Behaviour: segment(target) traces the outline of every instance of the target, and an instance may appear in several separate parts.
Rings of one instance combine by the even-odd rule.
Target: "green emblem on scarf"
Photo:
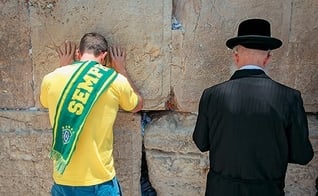
[[[53,127],[53,142],[50,154],[50,158],[56,161],[55,168],[62,175],[70,160],[73,153],[76,147],[76,143],[79,137],[86,119],[94,104],[101,94],[107,89],[117,76],[117,72],[113,69],[106,68],[94,61],[89,61],[82,63],[69,80],[62,93],[57,104]]]

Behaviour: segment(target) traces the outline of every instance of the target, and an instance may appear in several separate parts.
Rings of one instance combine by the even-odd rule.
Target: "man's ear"
[[[108,52],[106,50],[103,54],[103,59],[106,59]]]
[[[265,66],[270,62],[271,58],[271,54],[269,51],[268,53],[265,59],[264,58],[263,66]]]
[[[74,59],[77,61],[79,61],[80,60],[82,55],[81,54],[79,50],[80,49],[76,49],[75,55]]]
[[[104,51],[101,55],[100,53],[100,61],[102,65],[107,65],[107,54],[108,54],[106,50],[105,53]]]
[[[236,51],[234,52],[233,53],[233,59],[236,65],[238,64],[239,60],[239,55]]]

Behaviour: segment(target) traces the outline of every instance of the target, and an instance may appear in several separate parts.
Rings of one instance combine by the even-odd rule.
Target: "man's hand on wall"
[[[76,43],[71,41],[66,40],[65,42],[60,45],[62,46],[57,47],[56,50],[57,53],[60,61],[60,66],[65,66],[71,64],[76,60],[77,60],[76,56],[77,50]]]
[[[125,49],[121,48],[117,46],[112,46],[114,47],[110,47],[110,66],[116,70],[119,73],[123,74],[125,76],[127,75],[125,65],[126,57],[126,53]]]

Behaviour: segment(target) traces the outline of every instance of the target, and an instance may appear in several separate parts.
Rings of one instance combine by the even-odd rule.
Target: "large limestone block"
[[[286,44],[288,48],[288,54],[286,58],[286,63],[290,65],[290,67],[285,73],[292,74],[291,81],[289,84],[300,90],[302,93],[304,101],[306,111],[311,112],[317,112],[318,110],[318,54],[317,56],[318,50],[318,37],[316,36],[318,33],[318,26],[317,22],[318,14],[317,12],[318,8],[318,1],[314,0],[309,0],[304,3],[304,1],[298,0],[294,0],[292,5],[292,12],[290,24],[290,30],[288,40]],[[281,77],[278,74],[277,78]]]
[[[206,162],[207,158],[198,154],[184,154],[174,153],[155,151],[151,150],[146,152],[149,175],[150,181],[153,186],[157,192],[159,196],[200,196],[204,195],[205,191],[205,187],[206,179],[202,177],[207,175]]]
[[[146,155],[150,180],[152,184],[157,191],[159,196],[182,195],[204,195],[206,178],[207,173],[209,169],[208,153],[200,153],[192,141],[192,136],[196,120],[196,114],[178,113],[161,113],[161,116],[154,116],[150,124],[146,127],[144,140],[146,151]],[[307,165],[303,166],[293,164],[289,164],[286,179],[286,185],[285,190],[287,196],[313,196],[315,191],[314,185],[314,181],[318,174],[318,159],[316,155],[311,162]],[[308,116],[310,132],[310,139],[314,148],[315,154],[318,152],[318,121],[317,116]]]
[[[52,168],[51,160],[48,157],[51,141],[51,134],[47,113],[43,112],[27,111],[0,111],[0,144],[1,148],[0,157],[0,182],[1,186],[0,191],[0,195],[48,195],[52,182],[51,174]]]
[[[141,161],[142,140],[140,122],[141,120],[139,115],[137,114],[123,113],[123,112],[118,115],[116,120],[114,130],[115,130],[114,135],[115,140],[114,143],[114,150],[115,168],[117,173],[118,179],[120,182],[122,190],[124,195],[131,196],[140,195],[140,183]]]
[[[177,196],[181,195],[185,196],[204,195],[204,186],[206,179],[202,176],[206,176],[208,163],[207,154],[201,154],[192,141],[192,134],[194,127],[194,123],[196,119],[196,115],[192,114],[165,113],[161,113],[160,116],[152,116],[153,119],[150,124],[146,127],[144,141],[150,181],[158,193],[159,196]]]
[[[146,149],[161,150],[168,152],[181,153],[183,154],[194,153],[198,152],[198,151],[192,140],[192,134],[194,127],[193,123],[196,119],[196,115],[192,114],[183,114],[171,112],[162,112],[151,116],[152,120],[150,124],[145,128],[147,129],[145,133],[144,142]]]
[[[34,84],[32,72],[33,68],[30,54],[30,22],[28,16],[28,10],[25,1],[17,0],[11,1],[1,1],[0,4],[0,45],[1,43],[0,52],[0,108],[27,108],[34,105],[34,96],[33,94]]]
[[[116,1],[104,0],[88,1],[84,0],[74,1],[55,1],[35,0],[29,2],[31,23],[32,31],[31,35],[32,41],[35,78],[35,93],[37,94],[42,77],[47,73],[55,69],[58,65],[57,56],[54,48],[62,43],[65,39],[79,41],[83,34],[89,32],[98,32],[105,36],[109,41],[111,45],[120,45],[126,48],[127,52],[127,69],[136,85],[144,96],[146,101],[143,109],[152,110],[164,109],[166,101],[170,92],[170,73],[169,64],[171,59],[169,46],[171,39],[170,23],[171,19],[171,3],[164,0],[158,1],[150,1],[146,0],[136,1],[130,1],[120,0]]]
[[[48,157],[52,140],[52,134],[47,112],[39,111],[0,111],[0,195],[50,195],[50,189],[53,183],[52,176],[52,162]],[[116,120],[114,128],[114,157],[117,176],[121,184],[124,195],[140,195],[140,186],[139,182],[140,178],[141,154],[142,139],[140,129],[140,116],[136,114],[132,114],[120,112]]]
[[[176,30],[172,32],[172,47],[171,86],[173,93],[174,109],[185,112],[192,112],[197,111],[198,101],[203,90],[208,87],[229,79],[234,70],[231,51],[227,50],[225,44],[226,40],[237,35],[237,29],[240,22],[245,19],[255,17],[268,19],[272,25],[272,36],[279,38],[284,42],[283,46],[279,49],[273,51],[273,58],[268,67],[267,72],[272,78],[277,80],[282,83],[298,89],[304,94],[304,99],[305,107],[308,112],[315,112],[318,110],[317,103],[317,75],[318,71],[316,50],[317,37],[312,35],[318,34],[315,21],[317,17],[317,1],[312,0],[304,2],[300,1],[291,2],[287,0],[274,1],[270,2],[258,0],[244,0],[239,2],[233,1],[189,1],[175,0],[174,14],[179,21],[183,26],[183,30]]]

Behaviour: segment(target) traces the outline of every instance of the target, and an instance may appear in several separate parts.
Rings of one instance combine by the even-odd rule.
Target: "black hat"
[[[249,19],[240,23],[238,30],[238,36],[227,40],[226,45],[228,47],[231,49],[237,45],[241,45],[248,48],[264,50],[271,50],[279,48],[282,44],[282,41],[278,39],[271,37],[271,33],[270,24],[269,22],[263,19]]]

